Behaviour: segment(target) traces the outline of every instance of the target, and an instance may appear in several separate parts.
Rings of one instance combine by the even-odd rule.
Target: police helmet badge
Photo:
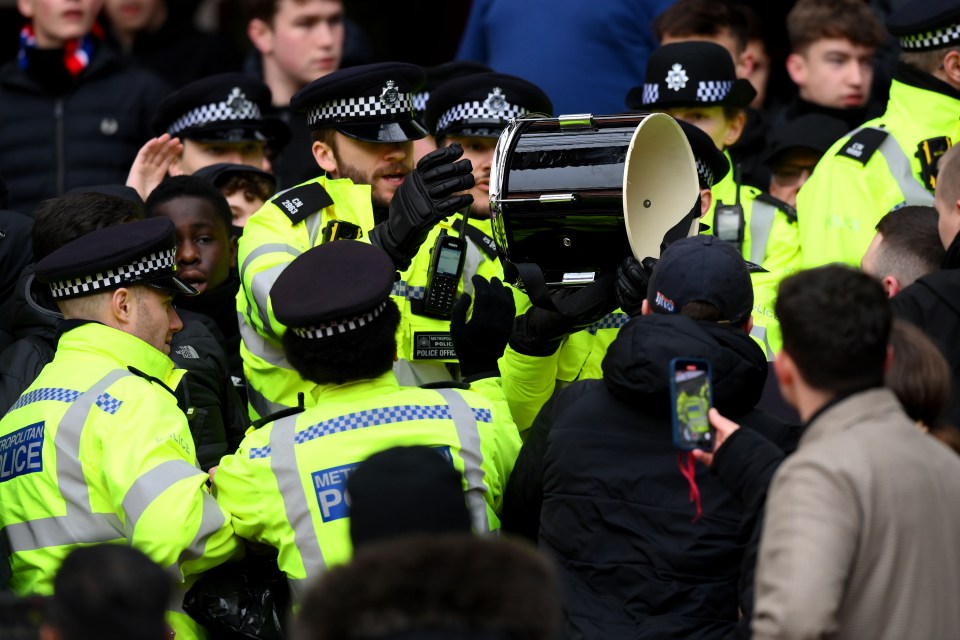
[[[384,87],[380,96],[380,102],[386,106],[390,106],[395,104],[399,98],[399,91],[396,87],[396,83],[392,80],[388,80],[385,87]]]
[[[239,87],[233,87],[225,102],[226,107],[238,114],[253,112],[254,106],[247,98]]]
[[[668,88],[675,91],[685,88],[686,84],[689,79],[685,70],[680,63],[675,63],[668,72],[665,80]]]
[[[493,91],[489,94],[484,102],[484,105],[487,110],[493,113],[500,113],[506,106],[506,100],[500,87],[494,87]]]

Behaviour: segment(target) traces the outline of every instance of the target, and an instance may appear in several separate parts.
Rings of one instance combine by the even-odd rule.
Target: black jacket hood
[[[677,357],[705,358],[711,365],[714,404],[723,414],[736,415],[751,410],[760,399],[767,375],[767,362],[759,346],[739,328],[703,321],[696,321],[684,316],[654,314],[635,318],[623,327],[609,348],[602,364],[604,385],[613,395],[625,403],[643,405],[648,412],[664,415],[670,414],[670,361]]]

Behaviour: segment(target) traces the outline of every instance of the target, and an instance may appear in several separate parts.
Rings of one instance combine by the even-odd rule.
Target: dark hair
[[[894,319],[890,340],[893,353],[892,365],[886,372],[885,383],[897,396],[908,416],[931,429],[937,426],[940,417],[949,404],[952,390],[952,377],[949,365],[937,346],[917,327],[902,319]]]
[[[319,129],[311,130],[311,138],[313,142],[322,142],[326,144],[336,151],[336,129],[332,127],[325,127]]]
[[[746,15],[736,4],[725,0],[679,0],[654,19],[652,26],[657,40],[661,42],[666,36],[683,37],[711,37],[720,35],[723,30],[728,30],[736,42],[740,53],[746,49],[749,41],[749,27]]]
[[[462,638],[485,632],[484,637],[501,637],[513,640],[551,640],[560,629],[561,607],[556,576],[549,562],[533,547],[511,540],[461,534],[425,537],[416,536],[371,546],[357,552],[350,564],[331,568],[305,595],[293,637],[297,640],[341,640],[416,637],[415,633],[431,629],[437,637]]]
[[[375,320],[348,332],[318,339],[301,338],[289,329],[283,335],[282,342],[287,359],[303,379],[319,384],[343,384],[350,381],[376,378],[391,369],[396,355],[396,332],[401,318],[397,304],[388,298],[385,309]]]
[[[253,173],[234,173],[224,182],[220,185],[219,189],[224,196],[229,196],[241,190],[249,200],[258,199],[265,202],[271,198],[274,194],[274,188],[271,182],[266,178],[261,175]]]
[[[165,613],[173,593],[172,579],[162,569],[141,552],[128,546],[104,544],[76,549],[67,556],[54,579],[54,594],[51,600],[50,619],[64,640],[163,640],[166,636]]]
[[[874,256],[873,271],[881,278],[891,274],[895,277],[903,288],[919,278],[939,269],[945,254],[938,231],[938,215],[935,208],[924,206],[908,206],[890,212],[881,219],[876,227],[882,238]]]
[[[885,363],[892,320],[892,314],[887,296],[879,282],[861,271],[838,265],[829,265],[800,272],[785,279],[780,284],[775,309],[781,327],[784,350],[796,364],[805,382],[816,389],[841,394],[851,393],[883,385]]]
[[[36,209],[32,234],[32,241],[34,258],[38,261],[70,242],[91,232],[123,223],[139,220],[144,217],[144,209],[129,199],[93,192],[61,196],[43,201]]]
[[[145,206],[148,216],[156,216],[155,209],[162,204],[181,197],[192,197],[208,201],[214,208],[217,217],[224,223],[228,238],[232,232],[232,213],[224,195],[207,180],[193,175],[183,175],[166,178],[151,192],[146,201]]]
[[[820,40],[827,39],[844,39],[860,46],[877,48],[886,41],[886,32],[879,20],[867,4],[859,0],[799,0],[787,15],[787,28],[792,52],[803,52],[811,45]]]

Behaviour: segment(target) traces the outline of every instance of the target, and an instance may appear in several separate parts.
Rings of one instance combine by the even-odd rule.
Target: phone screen
[[[701,449],[712,450],[714,437],[713,430],[709,422],[708,412],[712,404],[712,390],[709,364],[705,360],[677,358],[671,361],[671,368],[673,372],[671,391],[674,428],[674,443],[677,448],[684,450]]]
[[[436,269],[437,274],[454,276],[458,275],[458,271],[460,259],[460,252],[456,249],[445,247],[441,247]]]

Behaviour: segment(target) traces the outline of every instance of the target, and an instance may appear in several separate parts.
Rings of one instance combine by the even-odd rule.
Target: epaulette
[[[152,383],[155,383],[172,395],[179,401],[180,400],[176,393],[161,380],[144,372],[133,366],[128,366],[127,369],[133,374]]]
[[[291,188],[279,193],[272,198],[271,202],[287,215],[293,225],[300,223],[310,215],[332,205],[333,201],[322,185],[316,182],[309,182]]]
[[[759,194],[755,199],[756,201],[760,201],[775,207],[776,208],[786,215],[786,216],[791,222],[796,223],[798,218],[796,209],[788,204],[766,192]]]
[[[447,381],[437,381],[426,383],[419,387],[423,389],[445,389],[449,388],[465,390],[470,390],[470,384],[465,382],[459,381],[449,380]]]
[[[852,135],[836,154],[838,156],[847,157],[857,161],[866,166],[866,164],[888,136],[889,132],[881,128],[869,127],[864,127]]]
[[[253,430],[257,430],[267,424],[289,416],[296,415],[305,411],[304,400],[304,392],[298,392],[298,404],[294,407],[288,407],[269,414],[258,419],[252,422],[250,426]]]

